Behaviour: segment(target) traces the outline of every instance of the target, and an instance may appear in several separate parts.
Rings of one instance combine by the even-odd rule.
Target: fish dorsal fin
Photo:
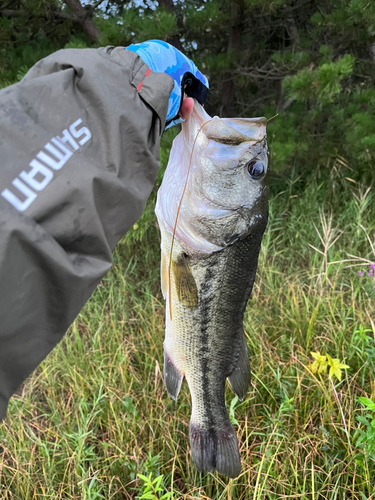
[[[198,303],[198,292],[195,280],[193,276],[186,257],[184,254],[179,256],[177,261],[172,260],[171,269],[173,276],[177,294],[179,300],[181,304],[191,308],[197,307]]]

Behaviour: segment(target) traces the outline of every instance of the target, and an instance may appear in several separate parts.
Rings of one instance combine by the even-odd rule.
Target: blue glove
[[[209,86],[207,78],[198,70],[194,63],[177,49],[168,43],[158,40],[152,40],[140,43],[131,45],[125,48],[138,54],[145,63],[155,72],[162,72],[171,76],[174,80],[174,87],[170,95],[165,129],[183,121],[179,116],[184,94],[195,98],[202,106],[205,102]]]

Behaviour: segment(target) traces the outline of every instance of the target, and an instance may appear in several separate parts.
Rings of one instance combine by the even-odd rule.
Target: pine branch
[[[95,44],[97,43],[101,34],[100,30],[94,25],[91,19],[94,9],[98,7],[104,0],[99,0],[89,9],[85,9],[81,4],[79,0],[64,0],[66,4],[72,12],[72,14],[56,9],[49,9],[47,13],[42,15],[33,16],[33,14],[23,10],[4,9],[0,11],[0,15],[4,17],[13,18],[30,17],[30,16],[49,19],[58,18],[71,20],[80,24],[83,30]]]
[[[99,0],[92,5],[90,5],[90,9],[93,11],[97,9],[105,0]]]
[[[168,12],[175,15],[176,16],[177,24],[178,28],[181,29],[181,26],[177,15],[176,14],[176,9],[173,0],[158,0],[158,3],[160,7],[164,7]],[[176,35],[171,36],[169,40],[168,41],[179,50],[183,52],[184,52],[180,39],[180,36],[176,34]]]
[[[82,26],[83,30],[89,37],[94,43],[97,43],[101,34],[100,30],[93,23],[90,17],[92,14],[92,12],[86,10],[81,4],[79,0],[64,0],[65,4],[69,7],[76,19],[78,23]]]
[[[13,18],[17,17],[21,17],[26,16],[26,12],[25,11],[21,11],[8,9],[3,9],[5,10],[0,10],[0,12],[1,16],[6,17]]]
[[[26,17],[29,15],[26,11],[22,10],[2,9],[4,10],[0,10],[0,12],[1,16],[5,17],[14,18]],[[76,17],[72,15],[62,11],[57,10],[53,10],[52,13],[52,17],[72,20],[74,21],[78,21]],[[41,15],[39,16],[34,16],[37,17],[42,18],[46,18],[49,16],[45,15]]]

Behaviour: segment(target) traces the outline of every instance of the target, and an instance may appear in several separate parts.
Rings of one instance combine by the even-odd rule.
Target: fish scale
[[[182,218],[178,221],[176,235],[171,230],[176,217],[179,184],[177,176],[184,170],[184,158],[188,157],[189,150],[184,152],[180,147],[191,146],[192,140],[208,115],[196,104],[193,115],[173,144],[171,158],[175,155],[178,159],[172,171],[169,164],[158,197],[156,211],[162,238],[162,288],[166,304],[166,332],[164,346],[164,380],[168,392],[173,399],[177,399],[183,378],[187,381],[191,395],[192,409],[189,431],[192,456],[198,470],[217,471],[230,477],[237,477],[242,469],[236,435],[225,406],[225,384],[227,377],[233,390],[241,400],[245,398],[250,384],[250,370],[246,340],[243,329],[243,314],[254,283],[261,242],[268,218],[268,192],[264,174],[259,181],[255,181],[248,172],[252,161],[263,162],[265,173],[267,165],[267,146],[265,140],[265,119],[223,121],[215,117],[204,132],[194,155],[190,149],[194,163],[187,187],[187,197],[181,201]],[[246,126],[251,130],[246,137]]]

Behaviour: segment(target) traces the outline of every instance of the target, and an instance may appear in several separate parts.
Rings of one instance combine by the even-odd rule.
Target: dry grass
[[[314,179],[302,190],[297,182],[290,183],[280,195],[272,197],[270,221],[261,252],[258,277],[244,320],[253,374],[252,387],[246,400],[235,407],[243,470],[239,478],[232,480],[213,474],[198,473],[191,461],[188,440],[190,397],[185,383],[177,403],[169,399],[163,387],[162,364],[164,306],[159,289],[159,237],[152,220],[140,245],[131,233],[115,251],[115,265],[102,282],[63,340],[28,380],[11,401],[7,418],[0,426],[2,461],[0,465],[0,497],[5,500],[53,499],[58,500],[132,499],[141,494],[142,483],[135,474],[163,475],[164,490],[173,492],[172,499],[319,500],[370,499],[374,491],[374,457],[367,455],[356,445],[357,416],[363,413],[358,396],[374,397],[375,348],[365,338],[375,336],[371,276],[365,282],[357,276],[359,267],[349,268],[344,266],[374,262],[375,206],[372,191],[359,188],[342,178],[340,196],[318,189]],[[327,353],[350,365],[341,381],[332,386],[328,377],[310,373],[311,350]],[[358,333],[361,324],[370,331],[361,337]],[[228,407],[234,396],[227,388]]]

